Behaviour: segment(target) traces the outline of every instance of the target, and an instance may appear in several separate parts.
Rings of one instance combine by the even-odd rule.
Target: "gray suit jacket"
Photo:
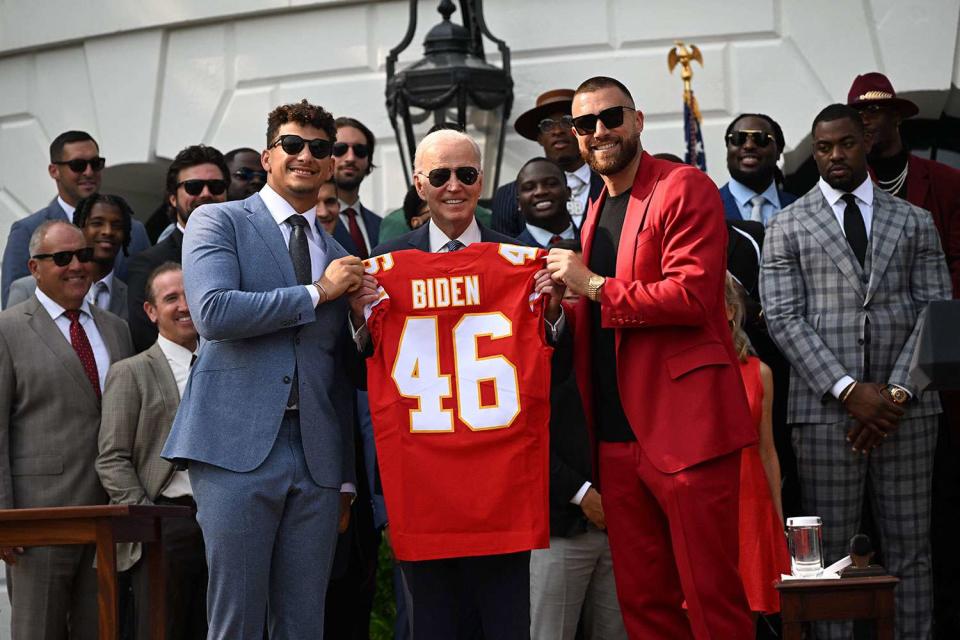
[[[35,296],[29,300],[0,313],[0,508],[50,507],[105,503],[107,498],[94,468],[100,419],[100,405],[76,353]],[[134,353],[127,325],[111,313],[92,307],[91,312],[113,363]]]
[[[841,403],[830,394],[830,388],[846,374],[863,381],[898,384],[915,394],[907,409],[911,418],[940,412],[937,393],[920,394],[912,385],[908,372],[928,302],[950,298],[950,281],[935,225],[929,213],[874,187],[873,221],[865,268],[860,267],[829,204],[817,186],[775,217],[766,231],[760,280],[760,292],[770,334],[792,365],[787,419],[791,423],[835,423],[848,417]]]
[[[48,206],[28,216],[15,221],[11,226],[4,251],[0,276],[0,300],[4,309],[14,306],[8,302],[9,289],[13,281],[29,274],[27,264],[29,257],[29,240],[34,231],[46,220],[68,220],[66,213],[55,197]],[[131,238],[128,251],[131,257],[151,246],[144,226],[139,220],[133,219],[132,223]],[[128,258],[121,252],[117,257],[115,268],[116,276],[122,280],[126,280]]]
[[[113,504],[152,504],[175,471],[174,465],[160,456],[178,408],[180,398],[174,375],[159,344],[155,343],[150,349],[133,357],[117,362],[108,373],[102,399],[102,411],[99,436],[99,455],[96,460],[95,468]],[[119,545],[118,550],[118,563],[121,570],[125,570],[134,564],[139,556],[139,545]]]
[[[32,275],[28,275],[11,282],[6,306],[11,307],[32,297],[36,288],[36,280]],[[127,296],[128,286],[118,278],[114,277],[109,306],[107,310],[121,318],[127,321],[129,312]]]
[[[310,475],[319,486],[339,489],[344,482],[355,482],[352,393],[347,366],[358,376],[361,361],[347,329],[348,306],[345,297],[314,307],[306,287],[298,284],[282,233],[258,193],[243,201],[204,205],[192,213],[183,242],[184,284],[194,323],[206,342],[194,366],[163,454],[164,458],[199,461],[237,472],[253,471],[266,459],[276,439],[295,377],[298,371],[300,427],[304,454]],[[325,263],[348,254],[318,223],[313,229],[325,251]]]

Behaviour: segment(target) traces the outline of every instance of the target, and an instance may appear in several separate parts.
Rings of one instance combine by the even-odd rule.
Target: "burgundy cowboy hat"
[[[919,111],[917,105],[911,101],[897,97],[892,85],[886,76],[877,72],[873,72],[856,76],[848,93],[848,106],[860,109],[873,105],[888,107],[895,110],[905,119],[916,115]]]
[[[539,134],[539,126],[540,121],[559,111],[570,115],[572,102],[575,92],[571,89],[554,89],[541,94],[536,100],[535,107],[521,114],[516,120],[514,126],[516,131],[525,138],[536,141]]]

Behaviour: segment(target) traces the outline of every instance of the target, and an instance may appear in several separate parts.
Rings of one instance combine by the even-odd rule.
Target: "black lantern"
[[[410,183],[416,145],[434,125],[446,123],[455,123],[479,142],[483,151],[483,169],[485,177],[484,197],[490,198],[498,183],[505,131],[513,100],[513,83],[510,73],[510,52],[505,43],[491,35],[484,21],[481,0],[461,0],[462,26],[451,22],[450,17],[456,8],[451,0],[442,0],[437,9],[444,19],[429,31],[424,40],[424,58],[399,71],[395,69],[398,56],[410,43],[416,30],[418,1],[411,0],[408,28],[403,40],[391,50],[386,60],[387,80],[386,94],[388,111],[400,151],[406,180]],[[483,51],[483,35],[497,44],[501,57],[502,69],[487,63]]]

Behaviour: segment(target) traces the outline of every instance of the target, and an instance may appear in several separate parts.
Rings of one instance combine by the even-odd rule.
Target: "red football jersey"
[[[456,252],[436,254],[406,249],[366,260],[367,272],[377,277],[381,298],[367,309],[367,324],[376,350],[367,361],[369,401],[394,554],[403,561],[509,553],[549,546],[549,406],[551,348],[545,341],[543,317],[545,299],[533,294],[534,275],[543,265],[543,250],[506,244],[478,243]]]

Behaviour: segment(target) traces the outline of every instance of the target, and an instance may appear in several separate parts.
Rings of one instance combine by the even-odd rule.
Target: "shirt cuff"
[[[855,381],[851,376],[845,375],[838,381],[834,384],[830,391],[831,395],[838,399],[843,391],[848,386]]]
[[[346,482],[341,484],[340,493],[349,493],[355,496],[357,493],[356,486],[352,483]]]
[[[565,315],[561,307],[560,315],[555,323],[552,323],[545,319],[545,322],[550,331],[552,342],[556,343],[558,341],[559,337],[562,332],[565,325]]]
[[[318,305],[320,298],[320,294],[316,286],[311,284],[309,285],[304,285],[310,295],[313,307],[315,307]]]
[[[593,483],[586,481],[580,488],[576,494],[571,498],[570,503],[578,506],[581,504],[582,500],[587,492],[591,487]]]
[[[367,344],[369,337],[369,332],[367,328],[366,322],[364,322],[358,327],[354,327],[351,313],[348,312],[347,317],[348,321],[348,325],[351,331],[352,337],[358,350],[362,352]]]
[[[911,400],[913,397],[913,395],[911,391],[907,388],[893,383],[889,383],[889,387],[890,386],[903,390],[908,396]]]

